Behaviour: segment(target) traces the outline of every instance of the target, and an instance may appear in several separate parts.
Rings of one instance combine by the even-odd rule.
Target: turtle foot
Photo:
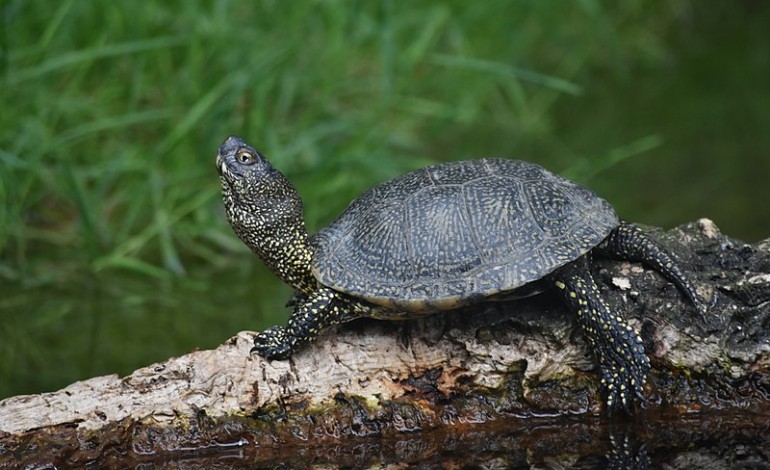
[[[293,350],[292,348],[295,342],[293,338],[288,335],[284,327],[274,326],[258,334],[254,339],[254,346],[249,352],[253,354],[256,353],[267,359],[286,359],[292,354]]]
[[[646,380],[646,374],[649,369],[644,367],[619,368],[605,369],[602,370],[602,385],[607,407],[607,412],[611,414],[616,411],[624,411],[630,415],[645,401],[644,392],[644,384]]]

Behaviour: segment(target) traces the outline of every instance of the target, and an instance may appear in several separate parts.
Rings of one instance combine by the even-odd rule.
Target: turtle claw
[[[613,368],[608,370],[603,370],[602,377],[602,386],[606,400],[606,411],[610,415],[618,411],[623,411],[627,414],[633,414],[634,410],[643,404],[645,400],[643,385],[645,381],[646,369],[628,371],[624,369]]]
[[[255,353],[267,359],[287,359],[293,352],[292,347],[295,341],[287,333],[285,327],[274,326],[258,334],[254,339],[254,346],[250,351],[251,355]]]

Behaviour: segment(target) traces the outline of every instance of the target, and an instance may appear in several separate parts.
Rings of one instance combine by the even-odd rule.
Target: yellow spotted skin
[[[612,231],[602,244],[598,247],[600,251],[613,257],[626,260],[642,262],[655,269],[674,283],[696,308],[697,312],[702,316],[706,314],[706,305],[699,299],[695,287],[683,272],[679,264],[665,248],[661,246],[658,242],[636,226],[626,223],[622,223]]]
[[[304,294],[310,294],[316,287],[316,282],[310,272],[312,253],[304,223],[302,203],[297,192],[291,183],[270,167],[256,176],[261,179],[262,187],[258,193],[251,189],[257,182],[246,179],[236,178],[226,166],[218,165],[221,174],[224,205],[229,220],[236,234],[263,260],[269,260],[268,267],[282,280]],[[253,155],[260,155],[254,150]],[[263,183],[271,181],[269,185]]]
[[[296,289],[295,308],[286,328],[273,326],[256,337],[254,351],[266,357],[279,359],[288,357],[293,351],[315,338],[322,329],[377,310],[369,304],[320,285],[312,273],[311,266],[314,249],[306,231],[301,199],[294,186],[257,151],[237,137],[230,137],[221,145],[216,160],[216,165],[222,184],[223,201],[228,220],[239,238],[256,253],[279,278]]]
[[[287,327],[275,326],[259,334],[255,339],[255,346],[252,351],[273,359],[284,359],[288,357],[298,348],[315,338],[322,329],[354,318],[350,316],[348,303],[340,294],[329,288],[319,287],[303,300],[296,308],[290,318]]]
[[[238,137],[229,137],[221,146],[215,162],[220,175],[226,216],[238,236],[275,274],[297,291],[289,304],[294,309],[286,326],[271,328],[255,336],[253,351],[269,359],[284,359],[318,336],[324,328],[364,316],[385,319],[400,319],[442,311],[484,301],[505,299],[537,293],[543,281],[558,291],[575,316],[599,363],[607,408],[632,410],[644,397],[643,387],[651,365],[639,336],[618,313],[610,310],[591,276],[589,262],[592,251],[644,263],[664,274],[688,297],[702,314],[705,310],[692,285],[670,253],[641,229],[620,221],[610,205],[589,190],[531,163],[504,159],[483,159],[434,165],[407,174],[372,188],[350,204],[339,218],[311,238],[305,228],[302,201],[294,186],[257,151]]]
[[[643,387],[650,368],[650,362],[645,352],[641,338],[625,321],[620,315],[611,311],[603,299],[592,277],[587,262],[587,257],[583,258],[566,266],[554,274],[554,283],[568,307],[576,313],[579,325],[598,359],[601,367],[602,385],[609,410],[620,408],[630,410],[635,402],[644,398]]]

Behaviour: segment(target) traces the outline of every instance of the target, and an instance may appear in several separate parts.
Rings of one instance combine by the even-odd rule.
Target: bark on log
[[[505,422],[508,430],[532,425],[532,417],[571,415],[599,416],[603,410],[596,365],[574,321],[555,296],[547,294],[515,302],[495,303],[406,322],[357,321],[331,330],[290,360],[268,362],[249,354],[254,332],[241,332],[213,351],[198,351],[137,370],[128,377],[106,376],[78,382],[56,392],[0,400],[0,469],[16,465],[79,464],[124,459],[140,462],[149,454],[229,447],[257,450],[268,458],[277,446],[337,444],[395,437],[406,443],[405,433],[434,430],[469,433],[476,423]],[[723,236],[711,221],[706,219],[655,235],[688,267],[702,297],[711,300],[709,313],[702,319],[671,284],[654,272],[632,263],[596,259],[593,272],[611,307],[619,309],[640,332],[654,367],[647,387],[648,405],[642,416],[681,415],[727,409],[755,410],[744,422],[764,422],[770,405],[770,240],[750,245]],[[520,435],[514,445],[528,446]],[[651,435],[661,432],[648,423]]]

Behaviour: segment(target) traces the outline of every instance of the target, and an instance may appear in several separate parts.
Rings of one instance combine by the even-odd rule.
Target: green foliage
[[[598,176],[632,156],[666,147],[665,127],[641,126],[611,134],[597,126],[626,108],[592,116],[603,89],[625,89],[647,71],[659,69],[672,59],[671,38],[695,17],[692,2],[506,1],[359,2],[338,0],[190,1],[147,0],[142,2],[10,0],[2,4],[0,36],[0,278],[0,384],[15,378],[32,390],[63,383],[82,375],[131,368],[198,345],[211,347],[240,328],[258,328],[275,321],[288,290],[277,286],[232,234],[223,217],[213,160],[218,144],[229,134],[241,135],[269,156],[305,194],[309,227],[317,229],[334,217],[352,198],[376,182],[432,162],[498,154],[528,158],[594,185]],[[616,190],[600,183],[604,195],[623,191],[623,181]],[[640,157],[639,172],[655,166]],[[0,388],[0,395],[26,389]],[[609,91],[601,103],[615,103]]]
[[[115,266],[162,278],[182,271],[190,253],[214,262],[224,224],[217,220],[217,182],[210,165],[217,143],[229,133],[240,133],[263,149],[310,194],[331,202],[325,211],[309,204],[309,219],[314,227],[328,220],[350,198],[374,182],[431,161],[461,158],[487,150],[503,153],[540,142],[550,135],[549,110],[561,94],[578,95],[583,88],[573,81],[598,43],[629,48],[662,47],[611,32],[609,15],[634,15],[644,8],[634,1],[613,13],[587,1],[557,7],[536,2],[427,2],[417,6],[396,2],[349,3],[345,2],[142,2],[59,2],[53,12],[49,2],[17,1],[5,8],[3,102],[14,103],[2,117],[3,187],[8,204],[0,240],[7,268],[18,276],[36,275],[32,251],[78,253],[71,261],[96,273]]]

